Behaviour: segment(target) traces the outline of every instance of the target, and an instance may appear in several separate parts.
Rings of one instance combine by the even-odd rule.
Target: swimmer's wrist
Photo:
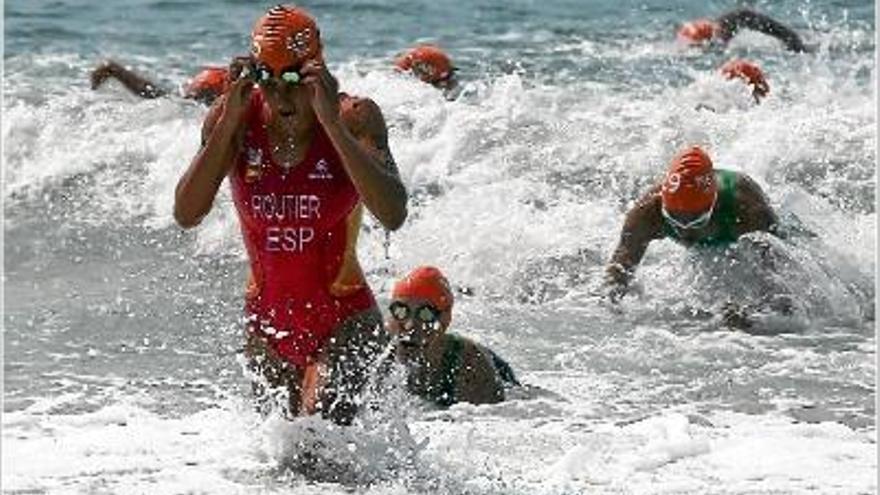
[[[231,115],[227,106],[221,113],[220,117],[210,135],[215,139],[219,138],[223,142],[233,139],[241,125],[243,125],[243,119]]]
[[[620,263],[614,262],[608,265],[606,269],[606,280],[610,283],[621,285],[627,285],[631,279],[633,272]]]

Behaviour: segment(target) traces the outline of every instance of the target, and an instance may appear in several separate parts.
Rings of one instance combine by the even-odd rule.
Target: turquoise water
[[[398,390],[354,428],[337,432],[315,421],[264,421],[253,412],[238,355],[242,344],[239,320],[246,267],[230,197],[224,187],[212,213],[196,231],[181,232],[170,217],[174,185],[197,147],[204,107],[175,98],[141,101],[113,84],[91,92],[87,73],[101,58],[114,57],[174,88],[202,64],[220,64],[246,49],[248,29],[269,3],[220,1],[28,2],[5,3],[4,148],[4,339],[3,490],[12,493],[425,493],[872,493],[876,491],[875,327],[876,211],[876,88],[874,4],[867,2],[756,2],[750,5],[790,24],[818,51],[794,56],[760,34],[744,33],[723,50],[687,50],[673,44],[674,26],[680,20],[717,14],[732,6],[722,2],[349,2],[307,2],[322,29],[328,62],[345,91],[372,97],[388,121],[391,145],[411,196],[409,221],[392,237],[386,258],[383,233],[368,218],[361,238],[360,257],[379,300],[386,301],[391,280],[418,264],[434,263],[473,294],[457,299],[453,328],[490,346],[511,361],[522,380],[547,392],[494,406],[430,411]],[[707,147],[718,165],[755,177],[786,222],[805,226],[818,237],[786,241],[754,235],[727,252],[690,253],[669,242],[653,243],[638,273],[639,294],[612,308],[594,296],[627,206],[659,176],[677,147],[696,142]],[[453,101],[389,68],[395,54],[418,41],[436,41],[450,52],[462,75],[462,95]],[[750,57],[766,70],[771,97],[755,108],[745,86],[719,78],[716,68],[733,56]],[[760,309],[753,334],[730,331],[720,323],[719,308],[727,300],[754,305],[773,296],[792,301],[792,313]],[[326,463],[306,470],[293,459],[306,443]],[[717,113],[693,110],[699,103],[712,105]]]
[[[668,41],[678,22],[693,18],[717,15],[734,5],[720,1],[619,2],[591,1],[474,1],[460,7],[442,2],[412,1],[312,2],[301,4],[319,14],[328,58],[338,63],[388,58],[416,41],[431,40],[449,49],[465,75],[477,76],[507,71],[513,66],[527,70],[533,79],[557,81],[588,76],[603,80],[623,78],[633,84],[644,84],[659,75],[666,77],[662,84],[682,84],[683,78],[660,57],[650,57],[659,64],[614,64],[615,50],[642,51],[653,44]],[[188,71],[201,64],[226,62],[231,55],[246,52],[248,34],[258,12],[273,2],[132,1],[121,8],[113,2],[65,1],[8,2],[5,6],[7,70],[12,74],[26,69],[28,57],[36,54],[73,55],[89,60],[112,55],[127,60],[147,59],[149,73]],[[869,58],[873,52],[874,6],[871,2],[852,0],[829,2],[755,2],[745,3],[780,18],[814,42],[826,41],[843,66],[855,57]],[[595,43],[601,56],[604,49],[613,50],[605,56],[581,57],[569,46],[581,42]],[[714,66],[718,56],[693,57],[692,65],[703,68]],[[770,65],[787,57],[775,51],[761,62]]]

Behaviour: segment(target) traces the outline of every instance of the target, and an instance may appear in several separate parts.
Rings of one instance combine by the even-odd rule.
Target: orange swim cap
[[[677,33],[678,40],[690,44],[698,44],[709,41],[713,38],[718,27],[717,23],[709,19],[697,19],[683,24],[679,29]]]
[[[441,311],[451,309],[453,302],[453,295],[447,280],[440,270],[431,266],[422,266],[415,269],[409,274],[395,284],[392,294],[393,299],[406,298],[420,298],[428,301]]]
[[[228,68],[224,67],[205,67],[188,82],[185,87],[185,93],[187,97],[193,97],[207,92],[211,92],[218,96],[226,91],[228,83],[227,77],[228,75]]]
[[[732,59],[722,66],[720,70],[723,75],[729,79],[739,78],[745,81],[753,87],[753,92],[756,97],[763,97],[767,95],[770,89],[762,71],[757,65],[749,61],[738,59]]]
[[[322,50],[319,31],[314,19],[304,9],[291,6],[278,5],[272,8],[256,22],[252,32],[252,53],[254,57],[277,73],[287,68],[300,66],[306,61],[312,59],[322,59]]]
[[[410,50],[398,58],[395,62],[396,67],[403,71],[410,71],[424,82],[432,84],[437,83],[449,78],[452,74],[453,68],[451,60],[447,54],[437,46],[428,44],[418,46]]]
[[[672,161],[662,184],[661,193],[663,208],[672,213],[699,214],[709,210],[715,202],[717,192],[717,188],[712,160],[699,146],[692,146],[681,151]]]

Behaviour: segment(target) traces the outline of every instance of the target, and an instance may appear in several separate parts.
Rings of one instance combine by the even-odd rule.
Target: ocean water
[[[722,13],[728,2],[571,0],[442,2],[381,0],[304,2],[321,25],[327,59],[345,91],[371,97],[381,106],[390,129],[390,142],[410,194],[410,217],[387,246],[375,220],[366,220],[359,254],[379,300],[386,303],[391,281],[419,263],[436,264],[465,292],[456,302],[453,329],[495,348],[533,389],[499,405],[433,410],[398,389],[377,398],[355,427],[340,430],[312,417],[290,422],[255,414],[240,359],[242,291],[247,270],[231,199],[225,186],[204,225],[183,233],[171,219],[174,185],[196,150],[204,107],[178,99],[138,100],[114,84],[91,92],[87,73],[103,57],[113,57],[173,88],[203,64],[219,64],[246,50],[248,29],[270,2],[186,0],[44,0],[4,2],[5,45],[2,112],[4,233],[4,395],[2,421],[2,489],[4,493],[238,493],[711,494],[875,494],[877,486],[875,287],[876,253],[876,91],[874,3],[862,0],[753,2],[752,6],[787,22],[817,48],[813,55],[792,55],[761,34],[744,33],[723,50],[686,50],[672,43],[675,23]],[[689,252],[670,242],[653,243],[638,273],[638,293],[611,307],[595,294],[630,202],[659,177],[677,147],[702,143],[720,166],[747,173],[760,183],[787,226],[816,234],[781,240],[756,233],[727,251]],[[399,51],[418,41],[435,41],[451,52],[464,83],[460,97],[449,101],[432,88],[393,73],[389,63]],[[715,69],[733,56],[752,58],[765,69],[772,93],[756,108],[742,83],[720,79]],[[755,308],[750,332],[731,331],[720,322],[720,308],[728,300]],[[702,102],[718,112],[694,110]]]

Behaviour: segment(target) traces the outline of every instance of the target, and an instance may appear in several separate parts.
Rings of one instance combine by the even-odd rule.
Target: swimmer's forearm
[[[199,224],[201,220],[210,210],[217,192],[235,159],[237,123],[221,117],[212,131],[208,139],[199,151],[178,183],[175,194],[174,217],[178,224],[185,228],[193,227]]]
[[[633,233],[624,229],[621,235],[621,239],[606,267],[605,278],[606,284],[613,286],[622,294],[629,286],[634,276],[635,269],[639,264],[645,253],[649,242],[633,239]]]
[[[111,75],[130,91],[135,94],[144,98],[150,99],[160,97],[165,95],[166,91],[150,80],[118,64],[114,64],[109,67]]]
[[[342,160],[343,164],[365,205],[375,217],[389,230],[395,230],[401,226],[407,217],[407,192],[399,178],[394,175],[373,155],[372,156],[341,122],[335,125],[326,126],[326,130]]]

